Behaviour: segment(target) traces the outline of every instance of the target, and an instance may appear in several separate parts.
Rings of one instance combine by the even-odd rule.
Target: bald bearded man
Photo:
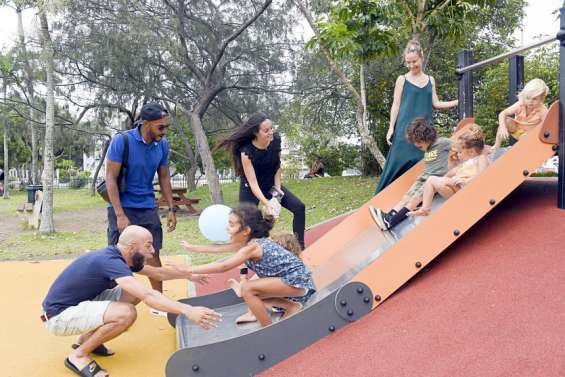
[[[147,305],[155,309],[186,316],[190,320],[206,329],[214,326],[221,316],[211,309],[203,307],[193,307],[170,299],[159,292],[147,287],[133,277],[133,272],[161,281],[181,278],[199,281],[203,280],[202,276],[193,276],[185,271],[172,267],[155,267],[144,264],[145,258],[151,258],[154,252],[152,234],[140,226],[132,225],[125,228],[121,234],[117,245],[84,254],[71,263],[59,276],[52,285],[43,303],[43,314],[41,318],[49,332],[58,336],[80,335],[74,349],[65,360],[65,366],[80,376],[92,376],[99,377],[108,376],[108,372],[102,368],[90,357],[90,353],[106,356],[114,354],[102,344],[124,333],[135,321],[137,316],[135,305],[142,301]]]

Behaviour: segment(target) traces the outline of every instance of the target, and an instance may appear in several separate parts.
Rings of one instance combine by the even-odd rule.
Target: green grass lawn
[[[105,202],[97,196],[91,196],[89,191],[86,189],[75,190],[77,189],[56,189],[54,192],[54,212],[56,213],[91,208],[101,208],[105,206]],[[10,191],[10,199],[6,200],[0,199],[0,215],[5,214],[14,214],[18,206],[23,203],[27,202],[27,191]]]
[[[307,227],[357,208],[371,197],[374,191],[375,179],[370,177],[329,177],[309,180],[292,180],[285,182],[285,186],[301,199],[306,204],[306,217]],[[52,235],[46,236],[39,235],[34,231],[21,229],[9,235],[4,245],[0,245],[0,260],[61,258],[74,256],[85,251],[104,247],[106,243],[105,231],[89,229],[89,224],[97,224],[98,229],[104,228],[105,214],[99,218],[83,219],[84,229],[69,231],[62,230]],[[92,197],[87,190],[67,190],[55,190],[55,213],[72,216],[90,208],[102,208],[106,205],[98,196]],[[180,245],[181,240],[186,240],[192,243],[210,243],[200,234],[197,217],[178,216],[177,230],[168,234],[165,230],[163,255],[185,253]],[[0,200],[0,214],[14,214],[17,206],[26,200],[27,193],[13,192],[10,200]],[[231,183],[222,186],[225,204],[229,206],[237,205],[239,183]],[[276,224],[272,234],[292,231],[292,214],[284,209]],[[196,206],[202,210],[211,204],[207,188],[203,186],[188,196],[192,198],[200,198],[200,203]],[[197,264],[204,263],[218,256],[202,254],[193,254],[193,263]],[[166,218],[162,218],[164,229],[166,224]]]

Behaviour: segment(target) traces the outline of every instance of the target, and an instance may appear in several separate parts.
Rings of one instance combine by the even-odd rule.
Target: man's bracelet
[[[176,208],[178,207],[169,207],[168,210],[170,212],[176,213],[178,209]]]

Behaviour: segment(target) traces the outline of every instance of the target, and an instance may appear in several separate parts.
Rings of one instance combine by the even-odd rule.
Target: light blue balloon
[[[232,209],[227,206],[219,204],[208,206],[200,215],[198,223],[201,232],[209,241],[229,241],[230,237],[227,228],[229,215]]]

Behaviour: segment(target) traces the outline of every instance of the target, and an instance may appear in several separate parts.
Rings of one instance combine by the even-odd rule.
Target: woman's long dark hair
[[[231,213],[239,218],[241,230],[248,226],[251,231],[250,238],[262,238],[269,237],[269,232],[273,227],[275,221],[273,215],[264,215],[262,211],[254,205],[250,203],[242,203],[237,207],[232,209]]]
[[[236,174],[236,176],[243,176],[243,170],[239,148],[243,145],[249,142],[255,138],[260,129],[260,125],[269,118],[263,113],[259,112],[250,116],[244,124],[240,127],[231,135],[218,144],[214,149],[215,150],[222,148],[226,149],[232,154],[232,159]]]

